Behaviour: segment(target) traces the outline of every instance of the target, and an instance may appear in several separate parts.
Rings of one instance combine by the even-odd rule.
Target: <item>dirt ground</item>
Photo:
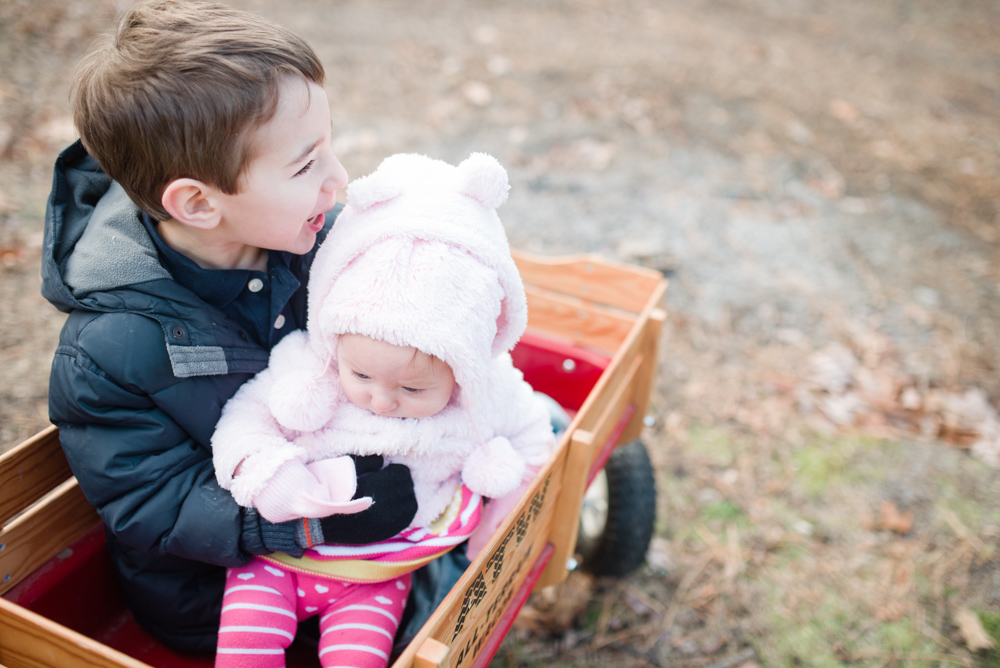
[[[671,279],[661,366],[645,441],[658,471],[659,519],[648,565],[629,580],[606,582],[575,576],[557,595],[537,596],[495,661],[505,665],[628,666],[997,666],[995,650],[975,650],[981,625],[1000,636],[1000,417],[1000,13],[991,0],[864,2],[860,0],[591,0],[404,2],[242,0],[236,3],[294,28],[314,45],[327,67],[336,149],[352,176],[363,176],[391,152],[416,151],[456,162],[472,151],[489,151],[508,168],[513,190],[501,212],[513,246],[544,254],[591,252],[660,269]],[[41,233],[53,158],[74,136],[67,100],[72,64],[123,1],[0,0],[0,433],[0,447],[12,445],[46,424],[46,376],[63,316],[39,297]]]

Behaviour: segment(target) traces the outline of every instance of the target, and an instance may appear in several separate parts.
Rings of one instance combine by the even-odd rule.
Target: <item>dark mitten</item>
[[[382,455],[369,455],[365,456],[359,455],[349,455],[354,462],[357,476],[359,477],[380,471],[383,468],[384,462]]]
[[[353,456],[358,476],[357,490],[353,498],[372,497],[373,505],[360,513],[329,516],[320,520],[323,536],[323,542],[345,544],[368,544],[391,538],[408,526],[416,514],[417,506],[412,479],[408,468],[400,464],[391,464],[383,468],[383,460],[380,455]]]

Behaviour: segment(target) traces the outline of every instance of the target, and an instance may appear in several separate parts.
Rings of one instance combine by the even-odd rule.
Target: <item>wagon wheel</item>
[[[597,474],[585,494],[581,511],[576,551],[580,555],[583,569],[595,575],[621,577],[636,569],[643,563],[654,529],[656,501],[656,490],[652,466],[645,447],[641,441],[636,440],[615,450],[602,471]]]

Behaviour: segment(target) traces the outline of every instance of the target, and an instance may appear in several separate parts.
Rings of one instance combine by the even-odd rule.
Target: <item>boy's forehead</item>
[[[256,130],[254,138],[262,152],[267,152],[271,157],[281,160],[281,167],[294,164],[302,159],[324,140],[326,134],[330,129],[331,123],[325,91],[319,86],[300,77],[288,76],[279,85],[277,104],[273,116]]]

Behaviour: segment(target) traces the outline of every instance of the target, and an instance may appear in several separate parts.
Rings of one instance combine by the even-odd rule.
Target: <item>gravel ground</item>
[[[839,342],[876,371],[888,362],[921,392],[978,390],[995,406],[1000,396],[1000,212],[1000,7],[988,0],[888,2],[777,0],[467,2],[243,1],[234,3],[273,18],[305,35],[326,63],[337,151],[353,177],[370,172],[386,154],[411,150],[457,162],[473,151],[489,151],[508,168],[513,189],[501,212],[513,246],[543,254],[591,252],[660,269],[671,279],[662,366],[654,408],[658,424],[647,437],[663,488],[688,489],[676,471],[713,465],[699,448],[703,435],[751,426],[754,456],[796,459],[818,433],[851,439],[863,428],[834,428],[792,391],[768,423],[776,387],[797,386],[814,353]],[[116,7],[129,3],[0,0],[0,300],[6,306],[0,318],[0,444],[10,446],[45,425],[46,374],[62,317],[38,296],[38,270],[44,202],[54,155],[74,137],[66,98],[72,64]],[[846,490],[874,504],[885,498],[933,505],[944,484],[983,502],[981,521],[970,530],[988,545],[995,543],[997,478],[992,468],[935,478],[974,462],[962,451],[929,439],[899,450],[909,431],[889,425],[879,435],[893,440],[872,460],[846,459],[883,472]],[[703,665],[752,647],[745,660],[794,665],[795,650],[780,650],[778,626],[735,606],[722,608],[723,640],[676,656],[671,665]],[[670,600],[685,581],[685,559],[702,553],[679,538],[685,526],[670,519],[658,532],[674,551],[674,569],[665,577],[643,572],[638,585]],[[1000,584],[987,559],[969,563],[963,587],[994,581],[977,599],[985,606]],[[593,661],[650,662],[650,655],[604,647]],[[703,488],[696,484],[661,509],[679,519]],[[955,628],[943,611],[934,632],[956,644],[935,651],[959,651]],[[593,649],[582,645],[562,649],[566,663],[586,666]],[[679,620],[706,628],[704,612],[683,602]],[[748,576],[748,592],[764,591],[777,580]],[[521,659],[543,656],[526,644]]]

